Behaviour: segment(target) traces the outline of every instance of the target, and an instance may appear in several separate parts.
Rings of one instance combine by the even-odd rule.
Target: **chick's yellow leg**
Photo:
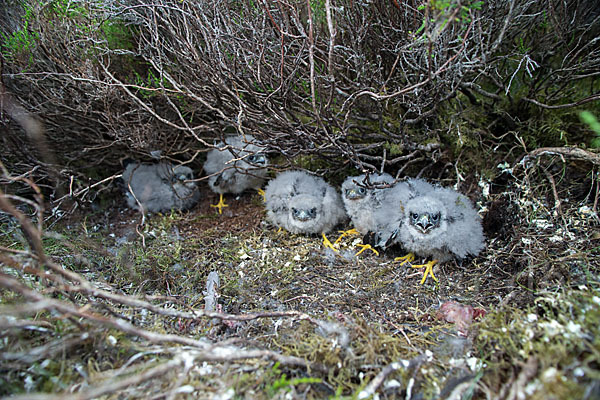
[[[379,256],[379,252],[375,249],[369,244],[357,244],[356,246],[363,248],[354,255],[357,256],[363,252],[368,249],[370,250],[378,256]]]
[[[216,208],[218,209],[218,213],[221,214],[222,214],[222,208],[227,207],[229,206],[224,202],[224,198],[223,194],[220,194],[219,202],[215,205],[210,205],[211,207]]]
[[[345,231],[339,231],[341,234],[338,238],[334,243],[335,244],[339,243],[344,237],[352,235],[358,235],[359,233],[354,227],[353,229]]]
[[[425,269],[422,280],[421,280],[420,284],[423,285],[426,280],[428,275],[432,275],[430,276],[435,280],[433,281],[439,282],[439,281],[435,276],[433,272],[433,266],[439,261],[437,260],[432,260],[425,264],[419,265],[411,265],[412,268],[425,268]]]
[[[266,202],[266,194],[264,190],[259,188],[260,189],[257,189],[258,194],[262,197],[263,202]]]
[[[329,240],[326,236],[325,233],[322,233],[323,241],[324,246],[332,249],[333,251],[338,252],[338,251]]]
[[[406,263],[411,263],[415,258],[414,254],[413,253],[409,253],[406,255],[401,257],[397,257],[393,260],[396,261],[402,261],[400,265],[402,265]]]

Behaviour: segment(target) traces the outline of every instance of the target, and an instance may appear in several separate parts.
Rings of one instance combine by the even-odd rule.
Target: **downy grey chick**
[[[218,209],[220,215],[223,208],[228,206],[224,201],[223,194],[228,193],[238,194],[248,189],[260,190],[266,178],[267,172],[268,158],[264,151],[265,149],[259,145],[257,140],[250,135],[228,137],[215,148],[208,153],[203,169],[209,175],[208,184],[212,191],[219,194],[219,203],[211,206]]]
[[[141,203],[142,212],[159,212],[174,209],[187,209],[193,206],[200,199],[200,193],[195,183],[192,170],[188,167],[182,165],[174,166],[167,162],[163,162],[155,164],[142,164],[133,162],[127,165],[122,175],[123,180],[127,189],[126,195],[128,206],[138,210]]]
[[[384,193],[389,188],[377,187],[392,184],[395,178],[385,172],[384,174],[369,174],[369,182],[367,182],[367,174],[349,177],[345,180],[341,187],[342,197],[347,214],[351,219],[356,230],[363,235],[376,230],[375,210],[380,208]],[[368,183],[375,187],[371,188],[366,187]]]
[[[380,200],[381,205],[373,212],[375,223],[374,234],[376,246],[384,250],[393,245],[399,243],[399,233],[404,221],[405,217],[404,213],[407,202],[414,197],[422,195],[435,189],[435,186],[422,179],[416,178],[396,183],[394,186],[382,192]]]
[[[287,171],[281,173],[274,179],[269,182],[265,191],[265,196],[267,212],[267,219],[272,223],[293,233],[317,234],[321,233],[326,246],[334,248],[324,235],[347,218],[342,201],[337,191],[322,179],[302,171]]]
[[[394,183],[394,178],[386,173],[381,174],[369,174],[368,179],[366,174],[348,177],[342,185],[341,189],[343,202],[348,215],[352,221],[354,228],[355,229],[343,232],[336,242],[341,240],[344,236],[358,233],[364,236],[369,236],[375,234],[379,229],[378,223],[376,219],[377,212],[381,206],[384,194],[389,188],[388,186]],[[357,255],[368,249],[372,250],[376,255],[380,254],[369,244],[358,244],[362,249],[355,255]],[[375,187],[368,188],[368,184]],[[367,241],[366,237],[363,241]]]
[[[410,263],[414,258],[414,253],[423,257],[430,257],[434,259],[423,265],[412,265],[416,268],[426,267],[421,284],[423,284],[429,273],[437,281],[433,273],[433,266],[439,262],[444,262],[454,259],[462,259],[470,255],[476,256],[485,248],[485,239],[479,215],[468,198],[452,189],[435,186],[420,181],[412,184],[408,200],[403,201],[403,218],[398,224],[397,234],[394,239],[402,245],[404,249],[410,252],[407,256],[398,258]],[[411,186],[410,179],[407,184]]]

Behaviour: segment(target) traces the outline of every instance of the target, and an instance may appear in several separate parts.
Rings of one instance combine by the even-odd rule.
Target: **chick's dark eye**
[[[366,192],[366,188],[360,187],[359,186],[358,192],[361,194],[365,194]]]
[[[300,213],[299,212],[296,208],[292,208],[292,212],[294,216],[296,216]]]
[[[412,213],[411,216],[413,220],[417,220],[419,217],[420,216],[416,213]]]
[[[438,213],[431,216],[433,222],[437,222],[440,218],[440,214]]]
[[[312,208],[309,212],[310,215],[314,217],[315,215],[316,217],[316,208]]]
[[[265,156],[261,154],[253,154],[248,157],[248,161],[252,163],[262,164],[266,162]]]

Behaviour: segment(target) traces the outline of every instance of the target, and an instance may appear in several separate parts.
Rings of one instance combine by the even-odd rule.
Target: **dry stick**
[[[111,74],[107,67],[101,61],[99,64],[107,75],[138,104],[158,120],[169,126],[181,131],[186,131],[191,133],[196,140],[209,147],[210,145],[200,138],[192,128],[182,127],[160,116],[144,102],[142,101],[129,90],[130,86],[123,83]],[[203,99],[197,98],[194,99],[199,101],[210,109],[219,113],[225,120],[225,117],[222,112],[209,106]],[[163,75],[177,88],[177,83],[167,74]],[[181,90],[179,93],[183,93]]]
[[[16,218],[22,227],[27,238],[35,253],[37,254],[41,261],[45,259],[39,230],[35,228],[30,219],[28,218],[14,207],[7,198],[1,189],[0,191],[0,209]]]
[[[301,358],[290,356],[285,356],[269,350],[244,350],[230,346],[222,346],[203,340],[197,340],[173,334],[161,334],[141,329],[122,319],[113,319],[87,312],[82,308],[77,308],[70,304],[62,301],[48,298],[24,285],[17,280],[4,273],[0,273],[0,286],[19,294],[30,300],[42,304],[44,309],[59,312],[71,316],[77,316],[98,325],[111,327],[126,333],[143,338],[153,343],[176,343],[202,350],[197,358],[207,361],[226,361],[256,358],[265,358],[277,361],[281,364],[321,369],[324,367],[313,365]]]
[[[17,280],[3,273],[0,273],[0,286],[19,294],[31,301],[38,303],[43,309],[55,311],[72,316],[83,318],[99,325],[106,325],[130,334],[144,338],[154,343],[172,342],[205,349],[209,346],[208,342],[196,340],[168,334],[160,334],[140,329],[126,321],[121,319],[111,319],[99,315],[86,312],[83,308],[77,308],[70,304],[65,302],[53,299],[47,298],[40,293],[27,287]]]
[[[280,86],[271,94],[269,94],[269,98],[276,92],[283,88],[284,78],[284,57],[285,53],[284,44],[284,33],[282,29],[278,26],[266,4],[266,0],[264,2],[260,2],[269,17],[270,20],[280,34]]]
[[[523,164],[531,158],[536,158],[543,155],[559,155],[568,158],[580,160],[589,162],[595,165],[600,165],[600,155],[577,147],[546,147],[542,148],[539,148],[532,151],[525,155],[516,165],[520,165]]]
[[[391,373],[401,369],[411,369],[421,364],[432,357],[426,353],[415,357],[410,360],[403,360],[389,364],[382,369],[363,390],[358,393],[358,399],[365,399],[369,398],[375,394],[378,388]]]
[[[0,209],[13,215],[21,224],[27,235],[32,238],[32,246],[39,261],[53,271],[64,278],[77,283],[75,286],[65,286],[60,289],[65,291],[83,293],[89,296],[98,297],[134,307],[146,309],[157,314],[162,315],[179,318],[190,319],[199,319],[203,317],[216,318],[223,320],[248,321],[260,318],[269,318],[290,317],[309,320],[314,320],[307,314],[295,311],[279,312],[271,312],[240,315],[231,315],[214,312],[207,312],[203,310],[195,310],[192,312],[184,312],[160,307],[143,300],[131,296],[115,294],[95,287],[88,281],[80,275],[70,270],[63,268],[52,261],[46,258],[42,245],[39,231],[32,225],[30,220],[13,206],[0,191]]]
[[[69,334],[65,336],[62,336],[41,346],[23,349],[23,351],[15,352],[6,352],[0,353],[0,360],[13,361],[20,363],[32,364],[43,359],[53,358],[57,355],[66,351],[82,343],[91,339],[91,336],[86,332],[82,334]],[[30,326],[37,325],[33,322],[38,322],[38,325],[42,325],[51,331],[53,331],[55,326],[48,322],[44,321],[30,321],[21,321],[28,324],[23,326]]]
[[[59,202],[63,200],[68,197],[77,197],[95,187],[107,182],[107,181],[111,181],[115,179],[119,178],[123,175],[121,174],[115,174],[84,188],[79,190],[75,192],[72,191],[72,188],[70,188],[69,193],[55,200],[55,202]],[[72,176],[71,179],[73,178]]]
[[[581,100],[571,103],[556,105],[547,105],[540,102],[534,99],[524,98],[522,100],[532,103],[540,107],[547,109],[560,109],[574,107],[593,101],[600,100],[600,94],[596,94]]]
[[[331,5],[331,0],[325,0],[326,16],[330,37],[329,38],[328,65],[328,70],[330,83],[331,87],[330,92],[330,97],[326,107],[329,107],[333,98],[333,94],[335,90],[335,76],[334,74],[335,70],[333,61],[335,45],[335,38],[337,33],[332,16]]]
[[[175,358],[167,362],[143,372],[114,382],[108,382],[98,387],[82,391],[81,393],[72,394],[65,392],[56,395],[36,394],[31,393],[26,395],[10,397],[5,400],[85,400],[97,398],[104,395],[112,393],[118,390],[128,388],[154,378],[162,376],[177,368],[178,369],[186,362],[185,358],[180,355]]]
[[[600,193],[600,185],[598,181],[598,173],[594,171],[592,171],[593,175],[592,179],[592,183],[594,179],[594,175],[596,178],[596,188],[593,206],[593,211],[597,216],[597,209]]]
[[[135,172],[140,166],[138,163],[133,170],[127,182],[126,182],[129,194],[133,197],[137,205],[141,215],[141,219],[140,223],[136,225],[135,230],[137,234],[141,237],[142,243],[142,247],[144,248],[146,247],[145,238],[144,234],[139,229],[144,226],[145,222],[145,211],[144,207],[141,202],[135,194],[131,186],[131,181]]]
[[[309,27],[308,37],[309,45],[309,56],[310,76],[311,98],[311,104],[319,126],[330,143],[337,148],[344,154],[346,152],[335,139],[330,136],[321,118],[320,113],[317,107],[316,98],[315,68],[314,53],[315,46],[314,39],[314,28],[310,0],[307,0],[307,7]]]
[[[562,212],[561,207],[561,203],[556,186],[556,184],[554,178],[551,173],[544,168],[543,167],[543,172],[546,177],[550,183],[555,201],[554,207],[565,223],[566,225],[566,221]]]
[[[314,53],[314,48],[313,23],[311,7],[310,0],[307,0],[307,6],[309,29],[308,35],[309,45],[309,61],[310,69],[311,99],[311,103],[316,116],[320,121],[319,113],[317,109],[316,100],[315,76]]]
[[[464,51],[466,47],[466,40],[470,33],[473,26],[473,21],[471,21],[463,39],[460,49],[441,66],[430,76],[424,80],[416,84],[406,87],[388,95],[380,95],[368,90],[364,90],[359,92],[353,93],[343,104],[340,112],[342,113],[348,103],[352,103],[362,96],[367,95],[376,100],[384,100],[393,98],[413,90],[424,85],[435,78],[447,69],[448,65]],[[344,117],[344,126],[347,125],[347,121],[349,117],[350,110],[348,110]]]
[[[304,312],[292,311],[269,312],[239,315],[232,315],[195,309],[191,312],[184,312],[160,307],[143,300],[131,296],[115,294],[95,287],[83,277],[75,272],[61,267],[46,257],[41,242],[40,234],[26,217],[12,206],[5,198],[0,190],[0,208],[9,213],[19,220],[27,234],[33,238],[32,243],[37,259],[58,275],[78,284],[73,286],[67,285],[60,287],[62,291],[83,293],[88,296],[97,297],[134,307],[146,309],[156,314],[178,318],[198,320],[203,317],[210,318],[217,318],[223,320],[246,321],[262,318],[273,318],[290,317],[309,321],[317,326],[320,322]]]
[[[60,176],[56,168],[57,163],[54,154],[51,150],[45,135],[43,124],[18,103],[11,94],[7,92],[2,80],[0,78],[0,110],[4,110],[7,114],[23,128],[29,139],[33,142],[40,154],[42,161],[46,163],[46,166],[49,171],[51,176],[55,181],[57,192],[62,194],[62,189],[60,185]]]

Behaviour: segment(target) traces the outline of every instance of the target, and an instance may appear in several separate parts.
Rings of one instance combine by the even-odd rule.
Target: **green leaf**
[[[581,111],[579,114],[581,121],[588,125],[597,135],[600,135],[600,123],[595,116],[591,112],[587,111]]]

